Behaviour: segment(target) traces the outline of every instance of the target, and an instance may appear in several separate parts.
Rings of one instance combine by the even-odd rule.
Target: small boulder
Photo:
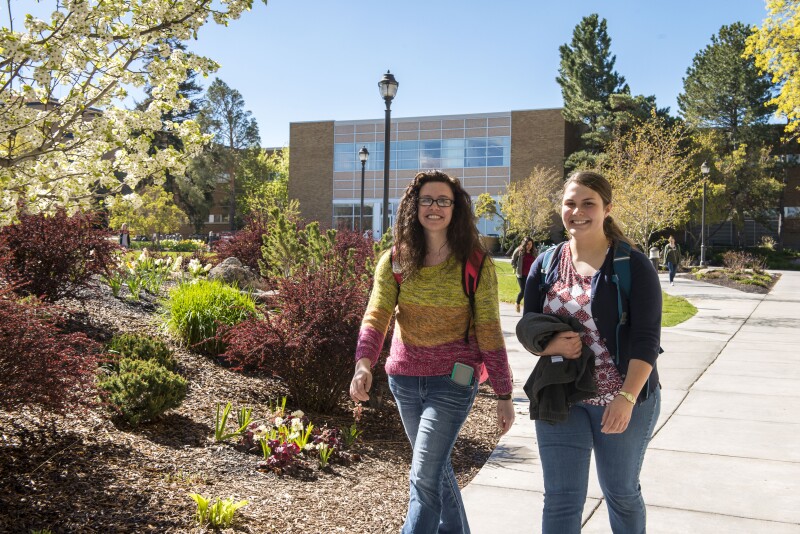
[[[208,279],[218,279],[229,284],[234,284],[241,288],[263,289],[264,284],[261,278],[250,269],[242,264],[236,257],[229,257],[210,270],[208,274]]]

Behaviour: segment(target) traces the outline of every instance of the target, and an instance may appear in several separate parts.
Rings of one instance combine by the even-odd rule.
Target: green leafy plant
[[[118,269],[111,269],[108,275],[101,275],[101,280],[109,286],[112,292],[112,295],[116,298],[118,297],[125,280],[122,270]]]
[[[324,443],[321,443],[318,448],[318,462],[320,468],[325,468],[328,464],[331,457],[334,451],[333,447],[330,446]]]
[[[171,371],[175,368],[176,362],[172,352],[164,342],[156,338],[147,335],[126,333],[115,336],[110,343],[108,347],[108,351],[119,356],[119,358],[125,358],[139,360],[152,360]]]
[[[272,454],[272,450],[269,444],[269,440],[263,437],[259,442],[264,460],[267,460]]]
[[[347,448],[351,447],[362,433],[363,431],[357,429],[356,423],[352,423],[350,427],[342,432],[342,438],[344,441]]]
[[[233,437],[238,436],[247,429],[251,422],[251,415],[252,409],[246,408],[241,408],[237,415],[237,419],[239,424],[237,430],[233,432],[226,432],[227,421],[232,409],[232,403],[228,402],[223,409],[221,403],[217,403],[216,409],[215,424],[214,426],[215,430],[214,437],[216,442],[221,442]]]
[[[237,413],[237,422],[240,432],[248,427],[252,421],[252,408],[242,407]]]
[[[235,512],[240,508],[248,504],[247,500],[235,502],[232,498],[226,499],[217,498],[215,502],[211,503],[211,498],[207,499],[201,495],[196,493],[190,493],[189,496],[196,502],[197,506],[195,517],[196,522],[201,525],[208,524],[215,528],[229,528],[233,522]]]
[[[120,416],[129,424],[134,427],[145,421],[153,420],[169,409],[179,406],[186,396],[187,386],[186,380],[152,360],[137,360],[122,357],[119,363],[119,371],[101,380],[98,385],[99,389],[105,393],[106,401],[119,412]]]
[[[43,529],[35,529],[31,530],[31,534],[52,534],[52,532],[49,528],[45,528]]]
[[[218,326],[233,326],[244,320],[256,315],[255,302],[249,294],[242,293],[236,288],[217,280],[198,279],[190,283],[181,284],[170,292],[170,297],[166,304],[167,310],[167,325],[181,341],[201,351],[214,355],[224,352],[226,343],[216,338]]]
[[[301,450],[305,449],[306,445],[309,441],[314,425],[310,423],[308,423],[304,430],[297,431],[297,436],[292,439],[292,442],[296,444]]]

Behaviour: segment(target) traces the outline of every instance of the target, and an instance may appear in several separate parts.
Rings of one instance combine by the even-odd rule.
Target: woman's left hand
[[[498,426],[501,431],[501,436],[508,432],[514,422],[515,416],[513,400],[509,399],[510,400],[497,400],[497,418]]]
[[[617,396],[606,407],[601,420],[601,433],[612,434],[622,433],[627,429],[634,407],[635,406],[622,396]]]

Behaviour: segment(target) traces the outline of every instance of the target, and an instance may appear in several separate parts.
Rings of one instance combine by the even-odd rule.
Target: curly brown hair
[[[454,200],[452,219],[447,229],[447,240],[452,254],[460,264],[464,264],[476,249],[486,254],[486,250],[480,241],[470,195],[464,190],[459,180],[439,171],[419,172],[406,189],[400,202],[393,231],[395,251],[394,260],[398,265],[404,279],[412,277],[424,264],[426,249],[424,230],[418,218],[418,202],[420,189],[425,184],[431,182],[439,182],[448,184],[453,192]]]

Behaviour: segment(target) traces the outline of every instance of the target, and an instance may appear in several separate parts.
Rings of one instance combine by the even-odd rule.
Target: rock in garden
[[[249,288],[260,289],[264,286],[262,279],[250,269],[242,264],[236,257],[229,257],[209,271],[208,276],[209,279],[218,279],[229,284],[235,284],[240,288]]]

